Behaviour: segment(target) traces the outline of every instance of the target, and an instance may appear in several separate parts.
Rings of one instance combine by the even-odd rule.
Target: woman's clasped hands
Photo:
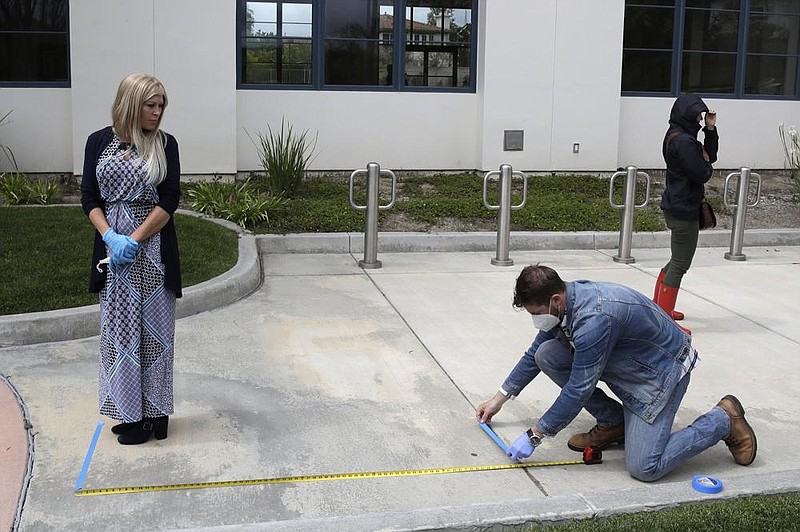
[[[103,233],[102,238],[106,244],[109,251],[109,263],[111,267],[127,264],[133,262],[139,247],[139,243],[131,237],[127,235],[119,235],[113,228],[109,228]]]

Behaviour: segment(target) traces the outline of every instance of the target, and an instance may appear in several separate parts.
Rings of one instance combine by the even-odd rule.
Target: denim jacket
[[[573,367],[568,381],[553,404],[539,419],[536,427],[544,434],[552,437],[573,420],[590,397],[599,381],[603,381],[628,409],[648,423],[652,422],[665,406],[678,382],[686,372],[683,364],[695,361],[691,337],[683,332],[656,304],[639,292],[618,284],[580,280],[566,283],[566,308],[565,327],[574,347]],[[550,331],[539,331],[533,342],[504,382],[503,389],[514,397],[541,372],[533,357],[542,343],[562,333],[558,327]]]

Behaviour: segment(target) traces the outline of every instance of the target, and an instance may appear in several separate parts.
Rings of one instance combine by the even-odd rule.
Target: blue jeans
[[[627,468],[631,476],[641,481],[655,481],[667,474],[688,459],[711,447],[730,434],[730,420],[725,411],[716,406],[696,419],[691,425],[673,433],[672,428],[676,414],[690,381],[690,373],[681,379],[667,405],[652,423],[645,422],[622,404],[606,395],[602,390],[596,389],[584,407],[597,421],[600,427],[616,426],[625,421],[625,455]],[[535,355],[536,364],[547,376],[561,388],[569,380],[572,364],[572,351],[563,336],[542,343]]]

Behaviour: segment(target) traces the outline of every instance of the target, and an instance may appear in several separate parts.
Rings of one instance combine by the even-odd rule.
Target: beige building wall
[[[778,131],[779,123],[800,126],[800,101],[743,100],[739,99],[714,99],[708,98],[704,100],[710,109],[717,111],[717,123],[720,139],[720,146],[716,168],[727,169],[738,169],[744,166],[756,169],[783,169],[783,150]],[[619,166],[635,165],[644,168],[664,168],[664,164],[661,152],[661,143],[667,130],[670,111],[674,100],[663,98],[627,98],[622,98],[621,110]],[[702,132],[697,138],[703,139]]]
[[[91,132],[110,124],[110,111],[120,79],[132,72],[145,72],[155,75],[164,83],[170,102],[161,127],[176,136],[180,149],[183,173],[233,173],[236,169],[235,135],[236,131],[235,58],[235,3],[210,0],[103,0],[96,1],[70,2],[70,20],[72,75],[72,171],[81,174],[85,139]]]
[[[110,109],[119,81],[130,72],[145,71],[163,80],[171,100],[162,127],[178,138],[184,174],[226,174],[260,169],[257,154],[249,136],[277,127],[283,117],[297,130],[319,135],[313,170],[354,170],[373,160],[388,169],[452,170],[461,169],[495,170],[503,163],[525,171],[608,171],[631,164],[644,168],[663,168],[660,149],[672,98],[621,97],[620,89],[624,4],[623,0],[482,0],[479,5],[477,92],[473,94],[292,90],[236,90],[236,3],[211,0],[83,0],[70,2],[71,88],[0,88],[0,113],[13,109],[12,123],[0,128],[0,141],[12,148],[23,172],[82,172],[84,144],[89,133],[110,123]],[[782,168],[783,160],[777,129],[779,122],[800,126],[800,101],[719,99],[708,101],[718,112],[721,137],[719,168]],[[523,130],[524,150],[503,151],[504,130]]]
[[[533,2],[513,1],[489,3],[482,19],[481,119],[482,168],[494,168],[504,162],[523,170],[603,170],[615,168],[618,147],[622,38],[624,3],[592,0],[548,1]],[[520,152],[502,152],[503,131],[524,130],[524,150]],[[572,152],[575,143],[579,152]]]
[[[8,122],[0,127],[0,142],[11,149],[20,170],[24,172],[61,172],[68,173],[72,171],[72,110],[70,89],[60,88],[8,88],[0,88],[0,117],[11,111]],[[0,160],[0,173],[14,170],[13,165],[3,156]]]

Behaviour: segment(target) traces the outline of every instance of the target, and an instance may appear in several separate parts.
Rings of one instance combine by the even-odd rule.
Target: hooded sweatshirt
[[[703,145],[696,139],[701,127],[697,121],[697,115],[702,112],[707,112],[708,108],[701,98],[692,94],[685,94],[678,97],[674,103],[670,114],[669,125],[663,142],[662,151],[667,168],[666,173],[666,186],[662,195],[661,208],[674,218],[682,220],[699,220],[701,202],[704,196],[704,184],[711,178],[713,171],[712,163],[717,160],[718,144],[718,134],[716,128],[712,130],[702,127],[705,136]],[[703,154],[704,147],[711,161],[704,161]],[[679,134],[667,142],[668,138],[674,133]]]

